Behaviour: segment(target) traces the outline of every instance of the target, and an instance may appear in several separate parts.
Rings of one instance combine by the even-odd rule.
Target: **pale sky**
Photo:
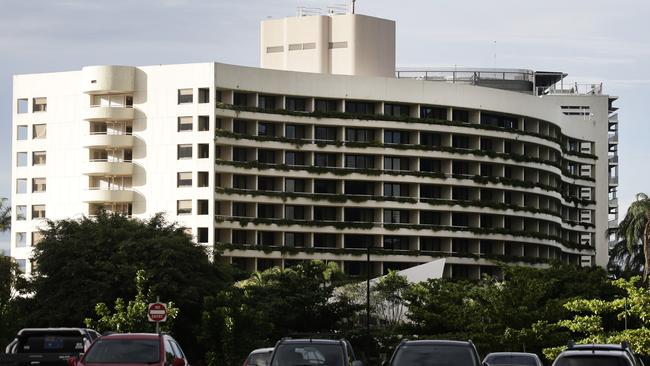
[[[648,166],[650,134],[646,109],[650,101],[650,1],[561,0],[528,1],[516,0],[402,0],[357,0],[357,13],[393,19],[397,22],[397,66],[529,68],[539,70],[568,72],[570,81],[589,83],[603,82],[606,93],[619,96],[620,156],[619,201],[622,215],[637,192],[650,193]],[[11,132],[12,74],[78,70],[84,65],[105,64],[144,65],[176,63],[219,62],[253,66],[259,66],[259,22],[268,17],[277,18],[294,15],[298,6],[325,8],[346,1],[280,0],[0,0],[0,139],[0,197],[11,197]],[[7,235],[0,237],[0,251],[6,245]]]

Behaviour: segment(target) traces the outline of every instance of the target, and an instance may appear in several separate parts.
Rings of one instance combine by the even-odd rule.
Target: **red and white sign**
[[[148,310],[147,314],[149,322],[165,322],[167,318],[167,306],[163,303],[150,303],[148,306]]]

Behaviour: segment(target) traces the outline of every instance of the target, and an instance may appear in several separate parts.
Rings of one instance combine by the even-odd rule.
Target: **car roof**
[[[271,352],[275,349],[272,347],[268,348],[263,348],[255,349],[249,354],[264,353]]]
[[[537,355],[533,353],[519,352],[492,352],[494,353],[490,353],[485,357],[498,356],[523,356],[538,357]]]
[[[336,339],[308,338],[303,338],[299,339],[285,339],[281,340],[280,344],[301,344],[308,343],[329,344],[340,344],[345,341],[340,339]]]
[[[102,336],[101,338],[106,339],[106,338],[115,339],[158,339],[161,335],[154,333],[112,333],[114,334],[110,334]]]
[[[408,340],[403,343],[403,345],[414,346],[438,345],[459,346],[465,346],[472,345],[472,343],[468,341],[463,341],[441,340]]]
[[[32,334],[38,333],[53,332],[75,332],[81,334],[87,333],[91,329],[83,328],[61,327],[54,327],[52,328],[24,328],[18,331],[17,335]]]
[[[581,349],[577,350],[573,349],[569,349],[561,353],[558,357],[577,356],[586,356],[590,355],[607,356],[623,356],[627,357],[632,356],[628,352],[622,349],[615,350],[615,349],[606,350],[598,349]]]
[[[570,350],[617,350],[621,351],[622,350],[626,350],[627,348],[622,345],[618,344],[576,344],[568,348]]]

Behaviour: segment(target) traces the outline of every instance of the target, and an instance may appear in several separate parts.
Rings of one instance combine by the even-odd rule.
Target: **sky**
[[[356,0],[357,13],[396,20],[397,26],[397,67],[495,67],[563,71],[569,74],[568,80],[583,83],[603,82],[606,93],[621,97],[616,103],[619,109],[619,204],[622,215],[639,191],[650,193],[647,144],[650,139],[646,109],[650,99],[650,2],[643,0],[553,0],[535,1],[509,0],[402,0]],[[104,64],[145,65],[176,63],[219,62],[251,66],[259,66],[259,22],[264,19],[296,15],[299,6],[325,9],[345,0],[228,0],[0,0],[0,197],[11,197],[11,131],[12,75],[19,74],[79,70],[86,65]],[[8,235],[0,236],[0,250],[8,248]]]

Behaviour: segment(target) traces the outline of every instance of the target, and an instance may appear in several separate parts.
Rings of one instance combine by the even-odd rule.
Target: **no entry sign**
[[[163,303],[158,302],[156,303],[150,303],[148,306],[148,320],[151,322],[165,322],[167,318],[167,306]]]

